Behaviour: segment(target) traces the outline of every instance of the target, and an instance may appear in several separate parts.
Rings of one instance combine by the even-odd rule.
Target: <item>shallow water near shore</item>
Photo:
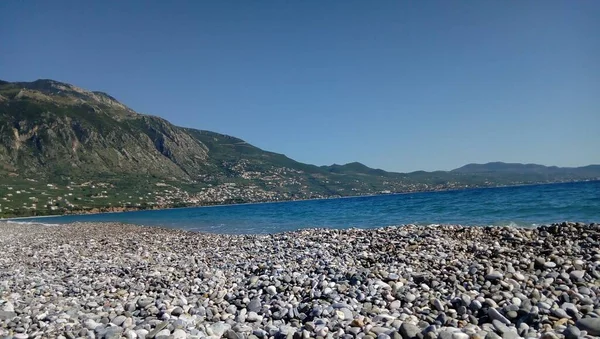
[[[600,181],[462,190],[457,191],[431,192],[305,201],[187,208],[163,210],[21,219],[14,222],[38,222],[48,224],[58,224],[74,222],[122,222],[142,225],[159,226],[205,232],[235,234],[254,234],[284,232],[305,228],[371,228],[404,224],[418,224],[505,225],[528,227],[555,222],[559,220],[570,220],[584,222],[600,222]]]

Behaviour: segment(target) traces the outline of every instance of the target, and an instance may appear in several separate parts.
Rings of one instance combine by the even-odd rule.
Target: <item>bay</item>
[[[502,225],[527,227],[564,221],[600,222],[600,181],[492,188],[470,189],[453,191],[400,194],[303,201],[186,208],[129,212],[20,219],[11,222],[39,222],[49,224],[57,224],[75,222],[120,222],[151,226],[158,226],[204,232],[235,234],[258,234],[284,232],[305,228],[370,228],[406,224],[456,224],[477,226]]]

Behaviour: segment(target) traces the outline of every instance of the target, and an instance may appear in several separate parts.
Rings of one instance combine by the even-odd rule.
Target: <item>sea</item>
[[[113,213],[17,219],[8,222],[44,223],[50,225],[77,222],[120,222],[150,226],[157,226],[203,232],[230,234],[264,234],[284,232],[307,228],[359,228],[364,229],[409,224],[425,225],[456,224],[471,226],[502,226],[531,227],[565,221],[590,222],[600,223],[600,181],[457,190],[449,191],[412,193],[301,201],[231,205]]]

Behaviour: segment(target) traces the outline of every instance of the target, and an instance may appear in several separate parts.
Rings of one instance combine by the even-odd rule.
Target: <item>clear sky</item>
[[[359,161],[369,166],[396,171],[451,169],[467,163],[497,161],[539,163],[549,165],[576,166],[600,162],[600,0],[479,1],[137,1],[6,1],[0,1],[0,80],[25,81],[46,78],[67,82],[87,89],[107,92],[138,112],[161,116],[178,125],[215,131],[236,136],[262,148],[286,154],[293,159],[318,165]]]

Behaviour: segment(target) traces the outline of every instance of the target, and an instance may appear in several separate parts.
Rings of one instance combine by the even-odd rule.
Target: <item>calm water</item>
[[[240,205],[205,207],[90,215],[38,218],[25,220],[54,224],[78,221],[99,222],[113,221],[145,225],[156,225],[207,232],[224,233],[273,233],[311,227],[346,228],[354,227],[367,228],[413,223],[420,224],[505,225],[529,226],[564,221],[600,222],[600,181],[590,182],[465,190],[457,191],[418,193],[337,199]]]

